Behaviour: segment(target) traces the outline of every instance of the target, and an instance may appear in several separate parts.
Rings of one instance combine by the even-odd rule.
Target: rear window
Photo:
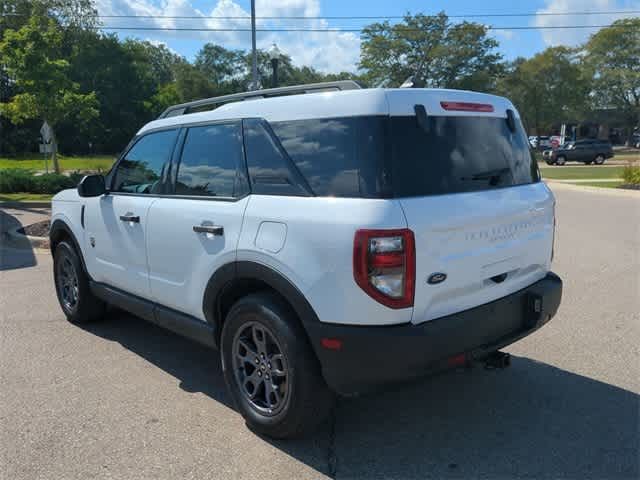
[[[283,148],[305,178],[316,196],[381,198],[435,195],[484,190],[537,182],[540,178],[538,168],[524,131],[518,121],[515,132],[510,131],[505,118],[450,116],[428,117],[426,128],[420,127],[415,116],[398,117],[372,116],[275,122],[271,125]]]
[[[390,135],[391,151],[390,166],[394,197],[433,195],[475,191],[533,183],[540,180],[538,168],[521,125],[517,122],[515,133],[511,132],[505,118],[452,116],[427,117],[426,129],[420,128],[415,117],[390,117]]]

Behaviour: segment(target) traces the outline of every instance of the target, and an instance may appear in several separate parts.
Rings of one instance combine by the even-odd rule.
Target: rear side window
[[[539,182],[539,171],[520,122],[516,122],[516,130],[512,133],[504,118],[451,116],[428,116],[426,128],[419,126],[415,116],[390,117],[390,132],[391,154],[389,158],[394,196],[399,197],[432,195],[476,191]]]
[[[244,138],[247,164],[252,193],[271,195],[284,195],[305,196],[309,194],[306,184],[265,121],[256,119],[247,119],[243,121]]]
[[[324,196],[372,198],[380,197],[384,189],[382,172],[384,159],[385,117],[352,117],[346,118],[317,119],[277,122],[270,124],[285,150],[304,177],[315,195]]]
[[[196,127],[191,127],[187,132],[176,176],[175,195],[236,197],[244,195],[248,190],[245,177],[242,172],[243,156],[241,123],[219,124]]]
[[[118,192],[148,194],[162,194],[163,176],[168,166],[178,134],[178,130],[165,130],[148,134],[140,138],[126,154],[124,158],[117,164],[111,191]]]

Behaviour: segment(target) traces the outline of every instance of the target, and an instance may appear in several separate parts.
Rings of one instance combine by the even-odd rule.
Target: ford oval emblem
[[[446,280],[447,276],[445,273],[437,272],[430,275],[427,280],[427,283],[432,285],[441,283]]]

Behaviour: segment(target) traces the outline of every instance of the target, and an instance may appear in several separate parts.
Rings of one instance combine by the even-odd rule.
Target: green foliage
[[[369,84],[396,87],[400,85],[411,76],[428,87],[443,88],[462,88],[480,90],[492,90],[494,80],[500,69],[501,55],[495,52],[499,42],[488,36],[486,27],[480,24],[471,22],[452,23],[443,11],[434,17],[421,14],[405,16],[403,21],[393,25],[387,21],[369,25],[363,30],[362,37],[360,68],[366,71],[364,78]]]
[[[624,183],[629,184],[640,185],[640,165],[635,165],[630,163],[623,168],[622,176]]]
[[[83,176],[75,173],[68,176],[52,173],[35,176],[31,171],[19,169],[5,169],[0,171],[0,193],[16,193],[27,192],[41,194],[55,194],[62,190],[75,187]]]
[[[5,31],[0,46],[0,51],[7,71],[14,80],[18,93],[12,97],[10,101],[0,104],[0,113],[6,115],[15,123],[20,123],[27,119],[34,118],[46,119],[54,128],[64,117],[72,116],[81,121],[87,121],[98,114],[98,106],[95,93],[79,93],[78,86],[68,76],[69,64],[62,51],[63,35],[57,23],[50,18],[33,16],[21,29]]]
[[[34,186],[34,178],[32,172],[20,169],[4,169],[0,171],[0,193],[6,193],[29,192],[33,190]]]
[[[227,82],[231,82],[235,79],[242,73],[244,65],[244,52],[240,50],[230,50],[218,45],[207,43],[202,48],[196,56],[194,66],[211,82],[216,86],[220,86]]]
[[[586,54],[584,61],[585,69],[593,79],[593,98],[595,108],[618,108],[626,114],[629,131],[640,122],[640,18],[630,18],[615,21],[611,27],[602,29],[592,36],[584,48]]]
[[[551,47],[527,60],[519,58],[509,65],[507,72],[498,82],[497,91],[510,98],[515,104],[524,120],[525,125],[539,133],[547,131],[555,124],[577,120],[583,117],[588,105],[590,82],[584,75],[578,58],[574,50],[564,47]]]

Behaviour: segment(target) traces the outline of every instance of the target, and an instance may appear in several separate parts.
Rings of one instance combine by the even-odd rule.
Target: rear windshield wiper
[[[496,185],[504,174],[511,172],[511,169],[507,167],[503,168],[497,169],[476,173],[470,177],[463,177],[462,180],[489,180],[490,185]]]

